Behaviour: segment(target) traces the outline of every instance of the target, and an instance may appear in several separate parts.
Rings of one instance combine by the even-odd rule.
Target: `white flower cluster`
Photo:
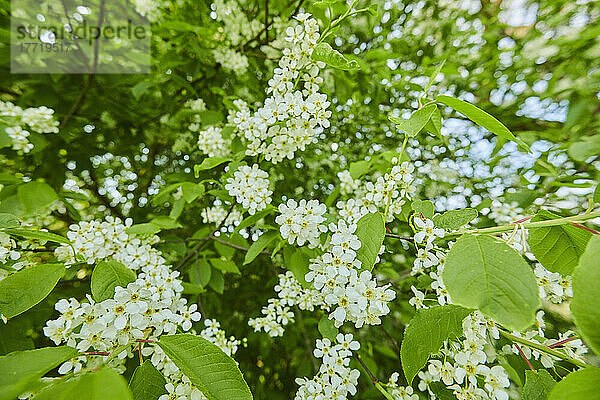
[[[388,286],[377,286],[377,281],[368,270],[361,270],[361,263],[356,257],[356,251],[362,245],[355,234],[356,224],[348,225],[341,219],[338,224],[330,223],[329,228],[333,234],[327,251],[309,264],[310,271],[305,276],[306,282],[311,282],[323,297],[326,304],[333,309],[329,317],[334,320],[335,326],[339,327],[346,321],[352,321],[358,329],[365,324],[376,325],[381,323],[380,317],[389,313],[388,303],[395,298],[395,292]]]
[[[136,12],[147,19],[151,22],[157,22],[161,17],[161,12],[160,7],[164,7],[168,5],[168,2],[160,0],[133,0],[135,7]]]
[[[254,156],[258,154],[264,155],[265,159],[274,163],[280,162],[285,158],[291,159],[297,150],[304,150],[306,145],[314,141],[317,127],[326,128],[330,126],[329,119],[332,112],[327,110],[330,104],[326,95],[318,92],[322,80],[319,76],[319,64],[312,61],[310,57],[319,37],[318,22],[307,14],[299,14],[295,18],[301,23],[287,28],[286,33],[287,45],[279,62],[279,67],[275,69],[273,78],[269,80],[269,87],[267,91],[270,95],[259,109],[253,115],[247,108],[238,112],[234,121],[242,135],[249,141],[247,155]],[[304,81],[304,90],[295,90],[300,80]]]
[[[450,298],[442,278],[442,274],[446,259],[446,252],[440,249],[433,252],[433,245],[434,239],[445,237],[445,230],[440,228],[436,228],[432,220],[416,217],[413,222],[418,229],[414,236],[414,240],[417,245],[424,245],[424,247],[417,247],[417,255],[413,263],[411,274],[418,275],[428,273],[432,280],[430,285],[432,290],[436,293],[438,305],[451,304]],[[411,288],[414,295],[408,302],[417,309],[430,307],[424,304],[425,294],[413,286]],[[453,243],[448,244],[450,248]]]
[[[237,75],[243,75],[247,70],[249,65],[248,58],[244,55],[240,53],[233,49],[224,46],[220,46],[213,50],[212,53],[214,58],[217,63],[221,64],[224,69],[233,72]]]
[[[258,20],[249,21],[247,17],[247,13],[242,10],[236,1],[215,0],[214,7],[216,20],[222,23],[223,38],[225,45],[217,47],[213,52],[214,59],[222,65],[224,69],[232,71],[238,75],[245,74],[249,64],[247,57],[234,49],[239,47],[254,37],[261,31],[263,24]]]
[[[127,257],[129,261],[123,263],[133,270],[139,270],[136,280],[125,287],[116,287],[112,298],[97,302],[88,295],[87,301],[81,302],[73,298],[59,300],[54,307],[61,314],[57,319],[48,321],[43,330],[45,335],[58,344],[64,343],[85,353],[61,365],[59,372],[65,374],[71,371],[78,372],[84,367],[93,367],[100,360],[104,360],[109,353],[126,345],[130,345],[115,357],[110,366],[122,372],[126,357],[133,357],[134,345],[143,356],[151,356],[151,361],[167,378],[166,390],[170,393],[176,393],[179,400],[204,398],[200,390],[193,385],[157,346],[151,345],[163,335],[176,333],[178,329],[189,332],[193,323],[201,320],[196,304],[187,305],[187,300],[181,297],[183,288],[178,271],[173,271],[165,264],[160,252],[125,233],[125,225],[118,219],[107,218],[106,222],[92,221],[73,225],[67,235],[73,243],[79,257],[91,264],[97,261]],[[239,342],[233,337],[227,339],[215,320],[205,321],[206,328],[200,335],[216,344],[230,355],[236,352]],[[118,248],[130,248],[124,254],[117,252]],[[137,259],[134,254],[147,256],[144,260]]]
[[[211,126],[203,130],[198,133],[198,146],[201,151],[209,157],[222,157],[227,156],[230,152],[231,140],[224,138],[222,134],[222,128],[214,126]]]
[[[14,249],[16,248],[16,244],[14,240],[10,238],[10,236],[4,232],[0,232],[0,263],[4,264],[9,259],[14,261],[20,259],[20,253]]]
[[[394,400],[418,400],[419,396],[413,393],[413,388],[409,386],[405,387],[398,385],[397,382],[400,375],[396,372],[391,375],[388,383],[384,385],[387,392],[391,395]]]
[[[6,121],[9,126],[5,128],[5,131],[12,141],[12,149],[17,151],[21,154],[30,152],[34,146],[28,139],[30,132],[22,128],[25,126],[38,133],[57,133],[59,124],[54,118],[54,110],[44,106],[24,109],[9,102],[0,101],[0,117],[8,117],[8,121]]]
[[[573,297],[572,280],[571,276],[563,276],[556,272],[551,272],[545,269],[541,264],[537,264],[534,270],[534,272],[539,289],[540,297],[556,304],[561,303]]]
[[[198,98],[193,100],[188,100],[185,104],[186,107],[195,112],[202,112],[206,110],[206,105],[203,99],[202,98]]]
[[[315,307],[323,307],[324,305],[322,298],[315,290],[304,290],[289,270],[285,273],[279,275],[279,284],[275,286],[275,290],[278,294],[278,298],[272,298],[268,300],[268,305],[261,310],[263,317],[251,319],[247,322],[257,332],[263,330],[271,336],[274,337],[283,335],[285,326],[294,320],[294,314],[290,308],[297,305],[299,309],[313,311]]]
[[[388,211],[387,222],[391,222],[394,218],[394,214],[400,214],[403,206],[405,202],[404,198],[410,198],[416,189],[413,185],[414,175],[414,165],[404,161],[401,165],[394,165],[389,173],[378,177],[375,182],[366,182],[364,186],[360,186],[355,191],[356,198],[345,201],[338,201],[336,205],[339,210],[340,216],[350,223],[356,222],[363,216],[369,213],[386,210]],[[350,188],[347,183],[346,189]],[[349,178],[349,175],[343,179]],[[344,186],[343,180],[341,185]]]
[[[233,208],[227,217],[227,215],[228,211],[220,202],[216,201],[212,207],[204,208],[201,213],[202,218],[204,223],[211,223],[220,224],[223,222],[223,227],[234,227],[238,225],[243,220],[242,215],[237,209]],[[224,220],[226,216],[226,220]]]
[[[494,200],[490,207],[490,211],[487,216],[500,224],[507,224],[518,220],[523,218],[522,211],[523,213],[523,209],[519,207],[517,203],[513,202],[509,203],[505,201]]]
[[[73,264],[79,260],[83,260],[90,265],[109,257],[125,265],[132,270],[138,270],[159,265],[163,265],[165,261],[160,252],[150,246],[159,238],[155,236],[144,239],[128,235],[125,229],[132,225],[132,219],[127,219],[124,224],[119,219],[108,216],[105,221],[94,220],[90,221],[84,221],[71,225],[67,235],[73,246],[62,245],[55,250],[56,256],[68,266]],[[73,249],[76,251],[74,256]]]
[[[353,335],[339,333],[336,338],[336,345],[326,338],[322,339],[317,339],[314,353],[315,357],[322,359],[322,363],[318,374],[310,380],[307,378],[297,378],[296,383],[300,386],[294,398],[296,400],[337,399],[346,399],[348,395],[352,395],[356,394],[360,372],[349,367],[350,359],[354,351],[357,351],[361,347],[358,342],[353,340]]]
[[[257,163],[251,167],[242,165],[233,173],[233,177],[228,178],[225,188],[231,196],[235,197],[237,202],[243,206],[252,216],[257,211],[263,210],[272,200],[270,196],[273,192],[269,189],[269,177],[268,173],[260,169]]]
[[[288,240],[289,244],[297,243],[300,247],[307,243],[309,248],[315,248],[319,243],[320,232],[327,232],[327,226],[322,224],[326,219],[322,216],[327,210],[326,206],[317,200],[309,200],[301,199],[299,203],[292,199],[288,199],[287,202],[279,205],[278,209],[281,214],[276,217],[275,221],[280,227],[280,232],[283,238]]]
[[[225,353],[229,356],[233,356],[237,351],[239,346],[242,342],[238,340],[233,336],[227,337],[225,331],[221,329],[220,324],[217,320],[213,319],[207,319],[203,321],[206,327],[206,328],[200,332],[200,336],[216,345]]]
[[[349,171],[345,170],[337,173],[337,176],[340,181],[340,192],[342,195],[351,193],[358,189],[360,185],[360,181],[357,179],[353,179]]]

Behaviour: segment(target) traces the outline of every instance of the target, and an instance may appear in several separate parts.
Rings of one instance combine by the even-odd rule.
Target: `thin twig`
[[[517,343],[514,343],[517,348],[518,351],[523,359],[524,359],[531,370],[535,370],[529,360],[524,353],[521,348]]]

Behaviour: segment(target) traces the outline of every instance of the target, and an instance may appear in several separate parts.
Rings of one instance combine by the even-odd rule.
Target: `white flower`
[[[269,188],[269,181],[267,172],[260,169],[257,163],[251,167],[247,166],[241,166],[234,172],[233,177],[228,178],[225,187],[228,191],[230,195],[235,197],[237,202],[247,209],[252,216],[257,212],[265,208],[271,202],[271,197],[272,192]]]
[[[439,228],[435,228],[432,220],[428,219],[415,218],[414,221],[415,225],[421,230],[415,234],[414,238],[415,242],[419,243],[423,243],[425,241],[428,245],[432,243],[436,238],[443,238],[445,234],[444,230]]]

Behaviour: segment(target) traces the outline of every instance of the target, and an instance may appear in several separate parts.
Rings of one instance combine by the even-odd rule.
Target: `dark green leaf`
[[[405,375],[410,385],[420,369],[424,367],[431,355],[438,353],[445,341],[451,338],[461,337],[463,333],[462,322],[466,316],[470,314],[472,310],[453,305],[444,306],[421,310],[416,315],[410,322],[405,331],[401,346],[401,360]]]
[[[252,244],[246,253],[243,265],[249,264],[251,262],[268,246],[279,237],[279,232],[271,231],[265,233],[259,237],[257,241]]]
[[[101,261],[94,268],[91,279],[91,290],[94,300],[101,302],[107,299],[113,298],[117,286],[126,288],[128,284],[136,280],[136,275],[133,271],[117,261],[111,260],[107,261]]]
[[[133,400],[157,400],[162,395],[167,393],[165,386],[166,382],[163,374],[158,371],[151,362],[150,360],[145,360],[144,363],[136,368],[129,384],[129,387],[132,393]]]
[[[451,210],[439,215],[435,216],[433,219],[435,226],[446,230],[456,230],[470,222],[478,216],[478,210],[471,208],[465,208],[467,209],[455,210]]]
[[[470,308],[477,308],[484,314],[510,329],[521,331],[531,326],[535,319],[535,313],[540,304],[538,288],[534,275],[529,265],[514,249],[490,236],[478,236],[467,234],[458,239],[448,254],[443,274],[443,280],[454,304]]]
[[[525,384],[523,388],[522,395],[522,400],[547,400],[549,394],[556,383],[550,374],[544,369],[534,371],[530,370],[525,371]]]
[[[235,361],[224,353],[220,348],[203,338],[189,334],[178,334],[180,335],[162,336],[158,344],[176,366],[189,378],[191,382],[199,388],[208,400],[252,400],[252,395]]]
[[[357,251],[357,259],[361,261],[362,265],[362,269],[372,270],[374,266],[385,237],[385,225],[383,217],[380,213],[370,213],[361,217],[357,224],[356,234],[361,243],[361,247]]]
[[[112,369],[108,367],[104,367],[97,372],[91,372],[83,375],[76,379],[68,381],[62,381],[46,388],[36,395],[36,400],[99,400],[103,399],[118,400],[132,400],[132,395],[124,378]]]
[[[0,314],[7,318],[11,318],[26,311],[40,302],[49,294],[63,275],[65,271],[64,265],[60,264],[40,264],[24,269],[13,274],[0,281]]]

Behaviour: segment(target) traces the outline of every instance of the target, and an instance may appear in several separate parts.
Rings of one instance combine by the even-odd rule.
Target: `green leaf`
[[[191,265],[189,271],[190,283],[198,284],[204,287],[209,283],[211,276],[211,272],[212,270],[210,264],[203,257],[196,262]]]
[[[11,214],[5,213],[0,213],[0,229],[13,228],[18,228],[20,225],[18,218]]]
[[[522,395],[522,400],[547,400],[549,394],[556,383],[550,374],[544,369],[534,371],[530,370],[525,371],[525,384],[523,388]]]
[[[371,165],[371,161],[368,161],[363,160],[359,161],[350,163],[349,170],[350,174],[353,179],[357,179],[367,173]]]
[[[591,367],[570,373],[553,387],[548,398],[550,400],[600,400],[600,368]]]
[[[333,320],[328,318],[326,313],[321,318],[318,323],[318,329],[321,334],[323,338],[327,338],[334,342],[338,333],[339,333],[338,328],[336,328]]]
[[[174,219],[168,216],[157,216],[150,221],[150,224],[156,225],[159,229],[166,229],[166,230],[170,229],[174,229],[182,227],[182,225]]]
[[[357,259],[361,261],[362,265],[361,269],[372,270],[373,268],[382,245],[385,235],[385,225],[383,217],[380,213],[369,213],[360,218],[357,224],[356,234],[361,243],[361,247],[357,251]]]
[[[593,202],[597,204],[600,204],[600,185],[599,183],[596,187],[596,188],[593,195]]]
[[[486,112],[471,104],[462,100],[443,95],[436,96],[436,102],[444,104],[452,108],[462,114],[476,124],[486,129],[496,135],[503,138],[517,143],[529,151],[530,151],[529,146],[520,139],[514,136],[514,135],[508,128],[495,118]]]
[[[32,230],[22,229],[5,229],[4,232],[8,234],[30,239],[34,239],[42,241],[49,241],[58,243],[69,244],[70,246],[71,242],[68,239],[56,234],[48,232],[36,230]]]
[[[165,388],[166,381],[162,373],[157,370],[148,358],[144,363],[136,368],[129,384],[129,387],[132,393],[133,400],[157,400],[162,394],[167,394],[167,390]]]
[[[327,43],[322,42],[315,47],[311,55],[311,59],[315,61],[321,61],[333,68],[343,70],[354,70],[359,68],[359,63],[355,60],[349,60],[344,57],[341,53],[334,49]]]
[[[107,299],[113,298],[117,286],[126,288],[128,284],[136,280],[136,275],[133,271],[117,261],[111,260],[107,261],[101,261],[94,268],[91,279],[91,290],[94,300],[101,302]]]
[[[210,287],[218,293],[223,294],[224,290],[224,278],[223,274],[220,270],[216,269],[211,272],[210,282],[209,280],[208,285]]]
[[[141,81],[131,88],[131,91],[136,100],[138,100],[146,93],[147,93],[152,84],[151,82],[147,81]]]
[[[592,136],[584,136],[581,141],[575,142],[571,144],[568,150],[569,155],[576,161],[584,162],[586,160],[591,157],[597,156],[600,152],[600,135],[596,135]]]
[[[65,346],[58,347],[47,347],[33,350],[19,351],[0,357],[0,400],[13,400],[19,395],[23,393],[40,378],[50,371],[69,359],[76,357],[79,353],[76,349]]]
[[[266,209],[260,211],[246,218],[234,229],[234,233],[236,233],[243,229],[253,225],[278,209],[273,206],[268,205]]]
[[[414,112],[409,119],[403,119],[400,117],[393,116],[389,116],[389,120],[395,124],[397,129],[405,132],[410,137],[415,137],[426,125],[431,118],[434,113],[437,109],[437,106],[434,104],[430,104]]]
[[[11,318],[24,312],[34,306],[47,297],[65,272],[65,266],[61,264],[39,264],[32,267],[26,268],[11,275],[0,281],[0,314],[7,318]]]
[[[478,210],[471,208],[465,208],[467,209],[455,210],[451,210],[444,213],[440,215],[436,215],[433,219],[435,226],[447,230],[455,230],[467,224],[473,220],[478,217]]]
[[[17,192],[18,199],[23,205],[27,214],[36,214],[45,211],[46,207],[58,199],[58,196],[52,187],[43,182],[28,182],[18,187]]]
[[[28,332],[30,328],[29,321],[23,318],[14,318],[6,323],[0,323],[0,355],[5,355],[14,351],[19,351],[33,349],[35,348],[34,343]]]
[[[132,400],[132,395],[124,378],[115,371],[108,367],[104,367],[97,372],[87,373],[76,379],[68,381],[62,381],[43,390],[34,397],[38,400],[101,400],[105,399],[116,400]]]
[[[570,308],[580,333],[585,340],[588,346],[592,348],[596,355],[600,355],[600,307],[598,307],[598,300],[600,297],[600,290],[598,285],[600,281],[600,236],[594,236],[589,242],[585,251],[581,257],[573,275],[573,292],[574,296],[570,304]]]
[[[439,63],[434,72],[430,77],[426,86],[424,90],[424,94],[425,96],[427,92],[432,85],[435,81],[435,80],[441,71],[446,62],[445,58],[441,63]]]
[[[463,332],[462,326],[462,322],[466,316],[470,314],[472,310],[453,305],[446,305],[427,309],[419,310],[410,322],[405,331],[401,346],[401,357],[402,365],[406,379],[410,385],[420,369],[424,367],[431,355],[438,353],[442,346],[444,341],[462,336]]]
[[[194,166],[194,170],[196,173],[200,171],[207,170],[217,167],[217,166],[227,162],[233,161],[234,160],[230,158],[216,157],[210,157],[204,159],[201,164],[197,165]]]
[[[181,186],[183,197],[188,204],[195,200],[199,197],[203,195],[205,191],[204,185],[190,182],[182,182]]]
[[[157,233],[161,231],[161,228],[157,225],[153,223],[142,223],[140,224],[135,224],[125,229],[126,233],[133,235],[139,234],[140,235],[152,235]]]
[[[162,336],[158,344],[175,365],[189,378],[191,382],[199,388],[208,400],[252,400],[252,395],[235,361],[224,353],[220,348],[203,338],[189,334],[177,334],[179,335]]]
[[[430,219],[434,216],[435,211],[434,206],[432,202],[428,200],[415,200],[411,205],[412,209],[417,213],[421,213],[425,218]]]
[[[313,258],[307,249],[295,249],[289,246],[284,249],[284,257],[285,267],[292,272],[297,281],[300,283],[303,288],[310,289],[313,287],[311,283],[306,282],[305,276],[309,271],[310,259]]]
[[[495,320],[509,329],[521,331],[531,326],[535,319],[535,313],[540,304],[538,288],[534,275],[529,265],[514,249],[490,236],[478,236],[467,234],[458,239],[448,254],[443,274],[443,280],[454,304],[470,308],[477,308],[485,315]]]
[[[237,266],[233,261],[221,259],[219,258],[213,258],[209,259],[209,261],[212,265],[215,268],[223,272],[228,272],[233,273],[240,274],[240,272]]]
[[[540,263],[549,271],[556,272],[563,274],[571,274],[578,263],[579,259],[584,252],[592,234],[586,230],[567,224],[569,225],[563,225],[544,227],[530,227],[527,240],[532,252]],[[561,217],[545,210],[541,210],[532,220],[532,222],[542,221],[555,219]]]
[[[279,237],[279,232],[274,231],[270,231],[265,233],[258,238],[250,247],[246,253],[243,265],[249,264],[251,262],[268,246]]]
[[[443,140],[446,140],[442,134],[441,135],[442,122],[442,118],[439,109],[436,109],[436,110],[432,115],[425,127],[426,130]]]

